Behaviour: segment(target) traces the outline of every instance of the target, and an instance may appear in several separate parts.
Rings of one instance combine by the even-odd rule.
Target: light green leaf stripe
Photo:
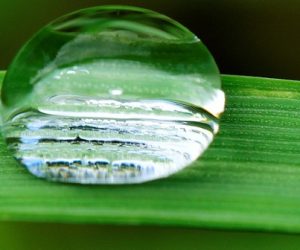
[[[189,168],[169,178],[140,185],[118,186],[87,186],[53,183],[38,179],[31,175],[13,159],[2,141],[0,145],[0,220],[9,221],[30,221],[113,224],[163,225],[186,226],[211,228],[265,230],[287,232],[300,232],[300,82],[296,81],[223,75],[223,88],[227,96],[227,107],[221,121],[220,132],[212,145],[202,158]],[[0,81],[5,73],[1,72]]]

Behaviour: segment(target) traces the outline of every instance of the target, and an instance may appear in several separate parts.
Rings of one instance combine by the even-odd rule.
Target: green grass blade
[[[3,141],[0,145],[0,220],[11,221],[30,221],[115,224],[169,225],[211,228],[265,230],[288,232],[300,232],[300,82],[295,81],[224,75],[223,80],[223,88],[227,96],[227,107],[222,119],[220,132],[212,145],[202,158],[189,168],[169,178],[140,185],[118,186],[86,186],[51,183],[35,178],[16,162],[7,151]],[[0,75],[0,81],[3,76],[3,71]]]

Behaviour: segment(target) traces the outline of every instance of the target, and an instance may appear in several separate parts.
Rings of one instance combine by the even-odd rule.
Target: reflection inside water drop
[[[43,28],[20,52],[10,67],[4,82],[2,96],[4,126],[3,132],[10,149],[14,152],[14,156],[34,175],[56,181],[82,183],[137,183],[164,177],[176,172],[187,166],[198,158],[209,145],[218,129],[218,118],[224,107],[224,95],[221,90],[220,77],[212,56],[198,38],[185,28],[171,19],[154,12],[131,7],[122,7],[107,6],[83,10],[60,19]]]

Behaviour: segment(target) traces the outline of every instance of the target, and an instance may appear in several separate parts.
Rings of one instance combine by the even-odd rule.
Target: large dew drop
[[[224,95],[221,89],[220,76],[213,58],[200,40],[186,28],[169,18],[155,12],[138,8],[115,6],[105,6],[82,10],[63,17],[46,26],[33,37],[21,50],[11,65],[7,73],[2,90],[2,106],[3,134],[16,159],[34,175],[55,181],[80,183],[103,184],[138,183],[168,176],[189,165],[199,157],[209,145],[218,129],[218,118],[224,107]]]

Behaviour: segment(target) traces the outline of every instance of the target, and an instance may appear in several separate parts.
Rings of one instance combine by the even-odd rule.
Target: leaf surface
[[[251,77],[223,75],[222,80],[227,100],[226,110],[221,120],[220,131],[213,143],[203,156],[190,167],[168,178],[139,185],[99,186],[88,186],[54,183],[38,179],[30,174],[12,158],[2,139],[0,145],[0,221],[29,221],[112,224],[136,225],[163,225],[186,226],[206,228],[243,229],[289,232],[300,232],[300,82],[296,81]],[[5,72],[0,72],[0,82],[3,78]]]

